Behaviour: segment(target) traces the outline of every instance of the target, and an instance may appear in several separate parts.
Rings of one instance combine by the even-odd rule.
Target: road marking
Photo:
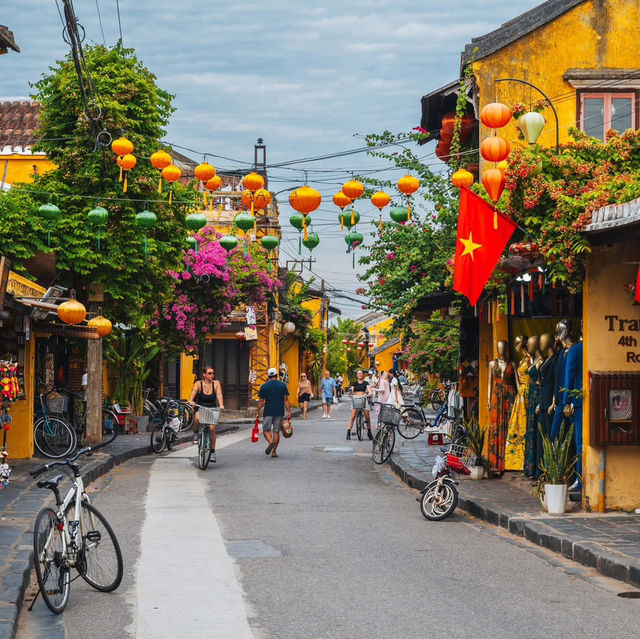
[[[167,458],[196,457],[196,446],[178,448],[167,457],[158,457],[152,466],[145,504],[145,520],[142,532],[141,554],[137,568],[137,600],[136,637],[160,639],[182,637],[195,638],[253,639],[254,635],[249,625],[242,589],[235,575],[232,559],[228,556],[218,523],[206,497],[206,473],[187,463],[178,465],[163,463]],[[219,450],[249,437],[251,431],[241,431],[218,439],[216,449]]]

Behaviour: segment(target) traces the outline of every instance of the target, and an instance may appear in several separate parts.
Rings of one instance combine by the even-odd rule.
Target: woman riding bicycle
[[[193,443],[197,445],[200,425],[199,413],[198,406],[209,407],[217,407],[223,410],[224,405],[220,381],[214,379],[214,371],[213,367],[205,367],[203,371],[203,379],[195,383],[188,401],[195,409],[194,432]],[[211,457],[211,461],[215,462],[216,424],[210,424],[212,436]]]
[[[366,406],[366,402],[365,398],[371,394],[371,390],[368,382],[364,378],[364,372],[358,369],[356,382],[350,387],[349,391],[352,396],[352,409],[346,439],[351,440],[351,432],[356,415],[359,410],[363,411],[364,417],[366,422],[368,434],[368,437],[371,441],[373,438],[371,430],[370,413]]]

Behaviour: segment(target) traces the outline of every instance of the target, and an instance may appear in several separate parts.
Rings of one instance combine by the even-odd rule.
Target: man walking
[[[291,420],[291,410],[288,397],[289,392],[286,384],[278,380],[278,371],[274,368],[270,368],[267,373],[268,377],[268,381],[259,389],[259,400],[257,408],[257,417],[259,417],[262,407],[264,407],[263,434],[268,443],[265,453],[273,458],[278,457],[277,453],[277,449],[280,439],[280,426],[286,409],[287,419]]]
[[[325,376],[321,382],[320,386],[321,386],[322,397],[323,419],[331,419],[330,416],[331,406],[334,402],[334,397],[337,397],[337,392],[335,380],[331,377],[330,373],[327,369],[325,372]]]

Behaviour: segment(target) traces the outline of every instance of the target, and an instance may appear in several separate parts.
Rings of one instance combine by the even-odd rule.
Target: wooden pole
[[[96,340],[92,339],[88,340],[87,357],[88,378],[87,393],[87,431],[86,436],[88,445],[96,444],[102,442],[102,399],[103,383],[102,338]]]

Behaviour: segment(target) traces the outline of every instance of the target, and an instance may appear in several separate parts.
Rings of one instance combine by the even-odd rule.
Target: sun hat
[[[278,374],[277,369],[272,367],[273,368],[269,368],[267,372],[268,377],[277,377]]]

